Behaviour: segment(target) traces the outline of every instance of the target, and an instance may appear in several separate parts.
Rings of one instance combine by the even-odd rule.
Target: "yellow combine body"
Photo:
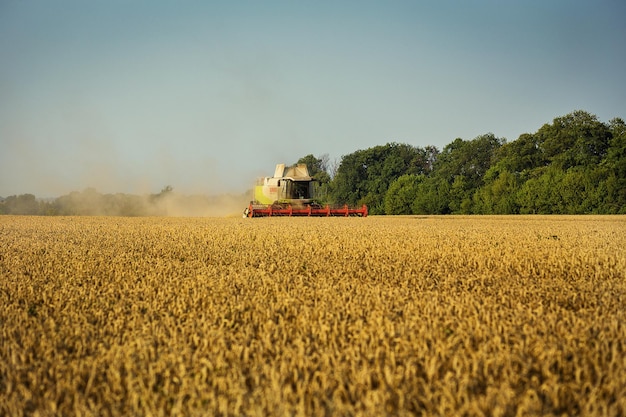
[[[244,217],[298,216],[357,216],[366,217],[368,213],[365,205],[359,208],[351,208],[345,205],[340,207],[323,206],[315,201],[315,179],[310,176],[306,164],[299,164],[286,168],[284,164],[277,164],[273,177],[267,177],[259,178],[254,188],[254,197],[244,212]]]

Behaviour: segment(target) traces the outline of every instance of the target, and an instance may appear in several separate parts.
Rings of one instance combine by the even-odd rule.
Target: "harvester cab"
[[[254,196],[248,207],[244,211],[243,217],[297,216],[367,216],[367,208],[364,204],[361,208],[350,208],[345,205],[340,207],[321,206],[315,199],[315,185],[316,179],[310,176],[306,164],[299,164],[289,167],[277,163],[273,177],[267,177],[259,178],[254,188]]]
[[[309,175],[306,164],[301,164],[285,169],[285,164],[277,164],[273,177],[260,178],[257,182],[254,192],[254,200],[255,204],[276,204],[281,205],[290,204],[300,206],[311,204],[314,200],[314,183],[316,180]]]

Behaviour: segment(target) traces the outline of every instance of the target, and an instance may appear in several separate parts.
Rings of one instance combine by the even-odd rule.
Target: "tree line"
[[[392,143],[354,152],[343,157],[332,179],[323,176],[321,187],[326,187],[328,202],[353,205],[367,204],[372,214],[626,214],[626,125],[620,117],[605,123],[586,111],[578,110],[543,125],[536,133],[524,133],[516,140],[509,142],[490,133],[479,136],[471,140],[456,139],[441,150],[431,146],[422,148],[400,143]],[[298,162],[313,163],[313,171],[318,173],[320,160],[309,155]]]
[[[511,143],[488,132],[471,140],[456,139],[441,150],[433,146],[421,147],[393,142],[344,155],[338,163],[331,164],[327,155],[316,157],[311,154],[299,159],[296,163],[306,163],[312,176],[317,179],[319,198],[325,203],[359,206],[365,203],[372,214],[626,214],[626,125],[620,117],[605,123],[586,111],[578,110],[545,124],[534,133],[524,133]],[[0,214],[67,215],[95,214],[133,216],[165,214],[163,202],[173,192],[170,186],[158,193],[143,197],[124,194],[101,195],[92,189],[72,193],[50,201],[41,201],[31,194],[9,197],[0,201]]]

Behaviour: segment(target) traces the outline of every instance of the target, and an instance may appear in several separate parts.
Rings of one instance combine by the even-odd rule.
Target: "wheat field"
[[[160,218],[0,216],[0,416],[30,416],[309,415],[313,416],[424,415],[501,416],[552,415],[626,416],[626,216],[489,216],[326,218]]]

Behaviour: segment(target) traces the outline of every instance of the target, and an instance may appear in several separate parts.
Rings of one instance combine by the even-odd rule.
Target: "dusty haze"
[[[157,210],[161,210],[165,216],[188,217],[221,217],[240,216],[249,203],[249,195],[229,195],[226,194],[213,197],[199,196],[181,196],[173,195],[165,197],[163,200],[157,203]]]
[[[89,188],[79,192],[75,191],[57,198],[43,201],[36,201],[33,196],[23,195],[6,199],[3,203],[5,214],[79,215],[114,216],[165,216],[188,217],[213,217],[240,216],[249,203],[249,193],[235,195],[231,194],[224,194],[216,196],[178,194],[171,189],[165,189],[158,194],[151,194],[139,195],[119,193],[113,194],[102,194],[93,188]]]

